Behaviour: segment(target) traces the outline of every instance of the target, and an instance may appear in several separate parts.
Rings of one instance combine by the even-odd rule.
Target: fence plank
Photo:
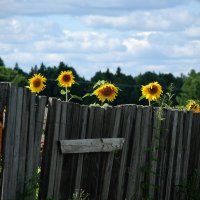
[[[82,123],[81,134],[80,138],[83,139],[86,137],[87,126],[88,122],[88,107],[86,106],[81,106],[81,119]],[[75,184],[75,188],[78,190],[82,189],[81,188],[81,182],[82,174],[83,162],[83,158],[84,158],[83,154],[79,154],[77,166],[76,179]]]
[[[127,163],[129,147],[131,134],[132,134],[133,122],[135,118],[136,112],[136,107],[134,106],[127,106],[125,107],[124,122],[125,126],[123,126],[123,130],[125,139],[124,149],[123,147],[122,151],[120,165],[119,176],[118,180],[117,193],[117,200],[119,200],[124,199],[125,187],[125,182],[127,171]]]
[[[167,176],[166,191],[165,200],[171,200],[172,181],[173,177],[173,171],[174,161],[175,153],[176,137],[177,133],[178,117],[178,111],[173,111],[174,113],[174,117],[172,133],[171,144],[170,153],[169,164],[168,168],[169,167]]]
[[[43,132],[43,128],[44,118],[45,110],[47,99],[45,96],[39,96],[37,100],[38,103],[37,104],[36,117],[35,122],[36,120],[35,126],[34,149],[33,155],[34,153],[33,166],[33,171],[36,172],[37,172],[38,168],[40,165],[40,153],[41,143],[41,139]]]
[[[58,151],[56,163],[56,169],[55,173],[56,175],[55,180],[54,191],[53,195],[55,199],[60,199],[60,188],[62,172],[63,159],[63,155]],[[66,102],[62,102],[61,108],[61,112],[60,127],[58,140],[65,139],[65,134],[67,129],[66,122],[67,115],[69,114],[68,111],[68,104]]]
[[[101,192],[101,200],[108,200],[108,197],[110,188],[112,173],[114,158],[115,154],[113,153],[109,153],[108,158],[107,156],[106,162],[105,171],[103,175],[103,184]],[[109,132],[111,132],[110,137],[118,137],[120,129],[120,124],[122,111],[122,107],[120,106],[118,107],[116,107],[112,108],[112,113],[107,117],[111,120],[108,122],[112,125]]]
[[[164,110],[164,122],[162,126],[161,127],[161,134],[160,141],[159,152],[158,167],[159,165],[158,172],[158,182],[157,180],[158,187],[157,196],[155,196],[159,199],[164,199],[165,193],[165,185],[167,174],[167,169],[168,147],[169,143],[168,143],[170,136],[170,119],[173,120],[172,116],[171,115],[171,110]]]
[[[14,135],[14,139],[13,162],[12,176],[13,178],[12,185],[11,187],[14,192],[14,195],[12,196],[16,197],[17,193],[17,178],[15,177],[18,177],[18,169],[20,156],[19,152],[20,148],[20,134],[21,130],[22,112],[23,94],[23,88],[18,88],[17,105],[16,116],[19,116],[14,118],[16,118],[15,127],[15,129],[13,133]]]
[[[151,149],[149,153],[150,153],[150,170],[149,193],[149,198],[153,198],[152,199],[155,197],[156,189],[156,179],[157,175],[158,159],[158,153],[160,138],[162,118],[163,118],[163,108],[154,108],[153,125],[152,137],[151,141],[151,145],[150,149]]]
[[[14,190],[10,190],[13,177],[12,176],[12,170],[13,164],[12,166],[13,156],[14,137],[15,123],[16,115],[17,103],[16,105],[17,99],[17,89],[16,85],[10,84],[9,86],[8,101],[8,105],[6,113],[6,118],[4,136],[3,141],[4,145],[3,150],[3,179],[2,188],[1,199],[7,200],[13,197],[15,191]]]
[[[35,125],[36,103],[36,95],[32,93],[30,95],[29,113],[30,114],[29,123],[28,134],[27,143],[28,147],[26,157],[26,181],[28,181],[33,177],[34,173],[33,169],[33,165],[34,153],[33,155],[34,149],[34,143]]]
[[[17,179],[18,179],[17,187],[17,191],[21,194],[23,193],[25,180],[25,175],[26,159],[27,143],[28,131],[29,113],[30,96],[30,92],[26,89],[24,89],[23,96],[23,105],[21,127],[20,140],[20,144],[19,155],[20,153],[19,162],[19,167]]]
[[[63,155],[68,153],[70,154],[73,153],[83,153],[102,152],[111,152],[121,150],[123,146],[124,142],[124,138],[101,138],[97,139],[86,139],[68,140],[60,140],[61,151]]]
[[[133,149],[134,149],[131,154],[131,161],[130,165],[128,181],[127,188],[127,192],[126,197],[128,200],[133,198],[134,200],[136,193],[137,193],[139,188],[138,189],[139,184],[137,180],[138,173],[140,173],[140,168],[139,164],[140,152],[141,129],[142,119],[142,106],[138,106],[137,108],[137,112],[135,125],[133,141]]]
[[[53,191],[55,180],[56,175],[55,173],[57,156],[58,146],[57,148],[57,143],[59,135],[59,130],[61,107],[61,101],[56,100],[56,99],[53,98],[49,100],[49,104],[51,105],[52,111],[50,111],[54,113],[54,120],[52,124],[49,124],[49,128],[51,129],[48,134],[53,134],[51,144],[51,154],[50,163],[49,174],[49,178],[47,186],[48,187],[47,192],[47,198],[53,198]]]
[[[179,112],[179,119],[178,126],[179,124],[178,136],[177,153],[176,164],[176,168],[174,168],[176,172],[175,175],[175,186],[173,190],[173,199],[176,199],[177,197],[176,188],[181,182],[181,174],[183,163],[182,164],[183,158],[182,150],[183,146],[182,147],[183,143],[183,130],[184,122],[183,124],[184,120],[184,112]]]
[[[148,189],[146,185],[147,180],[145,180],[146,171],[145,168],[146,168],[148,164],[147,161],[147,150],[149,147],[149,140],[151,135],[152,127],[152,107],[145,107],[143,108],[142,117],[143,115],[142,120],[143,123],[141,125],[142,131],[141,146],[140,153],[139,164],[140,168],[138,172],[138,178],[139,182],[138,182],[140,186],[138,190],[138,197],[141,199],[146,197]]]

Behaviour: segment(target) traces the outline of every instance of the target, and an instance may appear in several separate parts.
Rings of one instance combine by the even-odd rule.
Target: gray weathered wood
[[[143,110],[143,114],[142,121],[143,123],[141,124],[142,132],[141,145],[139,162],[139,166],[140,168],[138,172],[138,179],[139,183],[138,183],[140,186],[138,190],[138,195],[139,199],[145,198],[145,197],[142,190],[143,185],[141,184],[145,184],[146,180],[145,179],[145,175],[144,170],[141,170],[147,166],[147,152],[146,154],[148,147],[149,149],[149,139],[151,138],[150,136],[152,129],[152,107],[144,107]]]
[[[159,168],[158,177],[159,177],[158,182],[158,188],[159,188],[157,192],[158,193],[157,198],[160,199],[164,199],[165,193],[165,183],[167,175],[167,164],[168,150],[167,152],[168,147],[168,143],[170,135],[170,121],[173,120],[172,114],[171,110],[164,110],[165,115],[164,116],[164,121],[161,132],[160,143],[160,149],[159,147],[160,154],[160,158],[158,161]]]
[[[131,106],[127,106],[123,108],[125,108],[124,119],[124,124],[123,128],[125,140],[125,144],[123,149],[122,150],[120,165],[119,173],[118,178],[117,191],[117,200],[119,200],[124,199],[125,189],[125,181],[126,177],[125,176],[127,173],[127,163],[129,147],[131,135],[133,134],[132,127],[133,129],[133,121],[135,121],[136,111],[136,107]]]
[[[26,181],[28,181],[33,177],[34,173],[33,169],[34,149],[34,140],[35,128],[35,124],[36,106],[36,95],[32,93],[30,95],[30,108],[29,106],[30,111],[29,124],[28,133],[27,144],[28,146],[26,158]]]
[[[47,98],[44,96],[39,96],[38,98],[38,102],[36,112],[35,126],[34,141],[34,150],[33,155],[34,153],[33,171],[36,172],[40,164],[40,153],[41,143],[41,139],[43,132],[43,127],[45,111],[46,104]]]
[[[80,138],[83,139],[85,139],[86,135],[87,128],[88,118],[88,107],[86,106],[82,106],[81,108],[82,124],[81,134]],[[82,189],[81,188],[81,179],[82,175],[83,159],[83,154],[80,154],[78,158],[77,169],[76,175],[75,188],[78,190]]]
[[[21,128],[22,114],[23,92],[23,88],[18,88],[17,105],[17,109],[16,114],[17,118],[16,116],[15,129],[14,133],[13,131],[14,136],[13,159],[13,163],[12,176],[14,177],[18,177],[18,170],[20,157],[21,155],[19,154],[20,146],[20,136]],[[12,182],[12,190],[16,192],[14,192],[14,198],[17,194],[17,178],[14,178]]]
[[[131,161],[130,166],[128,179],[127,190],[126,198],[129,199],[134,199],[135,195],[137,195],[138,190],[140,186],[139,185],[137,178],[138,177],[138,173],[140,173],[140,168],[139,164],[140,152],[141,135],[141,131],[142,113],[142,106],[138,106],[137,109],[137,113],[136,117],[134,133],[133,142],[133,149],[134,149],[131,153]]]
[[[184,119],[184,112],[179,112],[179,123],[178,138],[177,151],[176,166],[175,171],[176,169],[175,178],[175,186],[177,186],[181,184],[182,184],[181,181],[181,174],[183,163],[182,164],[183,160],[183,156],[182,152],[183,146],[183,135],[184,131],[183,133]],[[176,199],[176,195],[177,195],[175,191],[174,194],[172,195],[174,195],[173,199]]]
[[[104,173],[103,180],[103,184],[101,194],[101,199],[103,200],[107,200],[109,195],[110,185],[111,183],[112,171],[114,159],[115,154],[113,153],[109,153],[108,157],[106,161],[105,171]],[[112,109],[113,117],[111,119],[110,123],[113,123],[113,127],[111,127],[111,135],[114,139],[115,138],[119,136],[121,116],[122,111],[122,107],[120,106],[121,107],[116,107]]]
[[[10,190],[12,183],[12,182],[15,177],[12,177],[12,172],[13,164],[12,166],[13,158],[13,153],[14,139],[14,135],[13,133],[15,129],[15,122],[17,106],[16,107],[17,97],[17,89],[16,85],[10,84],[9,83],[8,103],[8,105],[6,113],[6,120],[4,132],[4,141],[3,158],[4,156],[3,165],[3,179],[2,186],[1,199],[8,200],[11,198],[13,198],[13,196],[15,192],[14,190],[10,191]]]
[[[56,169],[57,151],[57,143],[59,135],[60,121],[61,105],[61,101],[59,101],[55,99],[50,99],[48,103],[52,105],[50,109],[53,108],[52,112],[54,113],[54,119],[52,124],[49,124],[51,130],[50,130],[49,134],[53,134],[51,144],[51,150],[50,148],[51,154],[50,161],[49,178],[48,183],[46,187],[47,187],[47,198],[53,198],[53,190],[55,182],[55,178],[56,174],[55,175]]]
[[[173,169],[175,153],[176,137],[177,133],[178,117],[178,111],[173,111],[174,113],[174,117],[172,133],[171,142],[170,154],[169,161],[168,172],[167,176],[166,191],[165,200],[170,200],[171,198],[172,183],[173,175]]]
[[[60,187],[62,174],[63,156],[59,150],[57,152],[56,169],[55,173],[56,173],[54,189],[53,197],[56,199],[60,199]],[[65,139],[65,135],[67,130],[67,122],[66,124],[67,115],[69,115],[68,106],[69,105],[65,102],[62,102],[61,109],[61,115],[60,124],[59,135],[58,140]]]
[[[18,179],[17,188],[18,193],[22,194],[24,190],[25,176],[26,159],[27,141],[29,116],[29,103],[30,91],[29,91],[26,89],[24,89],[23,96],[23,103],[22,118],[21,127],[20,140],[20,144],[19,155],[20,153],[19,162],[18,176],[17,179]]]
[[[160,139],[161,125],[162,119],[160,118],[163,118],[163,112],[162,108],[155,108],[154,110],[153,127],[152,139],[151,143],[151,147],[149,148],[153,149],[150,151],[150,153],[153,158],[153,160],[150,160],[150,165],[152,173],[151,172],[150,177],[149,186],[150,184],[149,191],[149,198],[154,198],[156,189],[155,190],[156,182],[157,173],[158,161],[158,152]]]
[[[100,139],[93,139],[67,140],[60,140],[60,143],[61,151],[63,154],[70,153],[79,153],[104,152],[110,152],[114,151],[121,150],[123,146],[124,140],[123,138],[104,138]]]

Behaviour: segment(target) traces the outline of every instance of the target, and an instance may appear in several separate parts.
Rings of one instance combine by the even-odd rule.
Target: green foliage
[[[187,77],[184,77],[184,79],[183,84],[181,89],[182,91],[178,97],[177,96],[177,100],[180,105],[184,105],[188,99],[199,99],[200,97],[200,72],[197,73],[195,70],[191,70]]]
[[[0,56],[0,66],[5,66],[4,62],[1,58]]]
[[[3,66],[0,66],[0,82],[12,82],[16,83],[20,86],[24,86],[27,85],[27,79],[22,75],[17,72],[17,71],[10,68],[7,68]]]
[[[178,194],[180,195],[182,194],[186,196],[186,200],[199,200],[200,198],[200,172],[199,170],[195,170],[194,172],[189,179],[189,180],[181,182],[183,183],[179,185],[178,186]]]
[[[73,198],[68,199],[71,200],[89,200],[89,194],[84,192],[85,191],[81,189],[76,191],[75,192],[72,197]]]

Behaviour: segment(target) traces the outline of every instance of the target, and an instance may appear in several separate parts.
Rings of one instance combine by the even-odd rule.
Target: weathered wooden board
[[[124,142],[125,141],[124,138],[100,138],[98,139],[86,139],[68,140],[60,140],[59,143],[60,141],[61,152],[64,154],[68,153],[69,154],[74,153],[78,153],[105,152],[110,152],[120,150],[122,149]]]

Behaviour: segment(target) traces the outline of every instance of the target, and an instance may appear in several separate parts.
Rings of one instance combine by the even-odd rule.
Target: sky
[[[176,77],[182,73],[187,74],[191,69],[200,70],[200,0],[108,0],[19,0],[0,0],[0,56],[4,61],[7,66],[14,68],[16,61],[24,71],[29,72],[32,66],[36,65],[40,66],[42,62],[47,66],[57,66],[61,60],[70,66],[74,67],[78,74],[88,79],[94,76],[95,72],[100,70],[105,71],[108,67],[111,72],[115,72],[117,67],[121,67],[123,73],[134,76],[147,71],[152,71],[158,73],[173,73]]]

